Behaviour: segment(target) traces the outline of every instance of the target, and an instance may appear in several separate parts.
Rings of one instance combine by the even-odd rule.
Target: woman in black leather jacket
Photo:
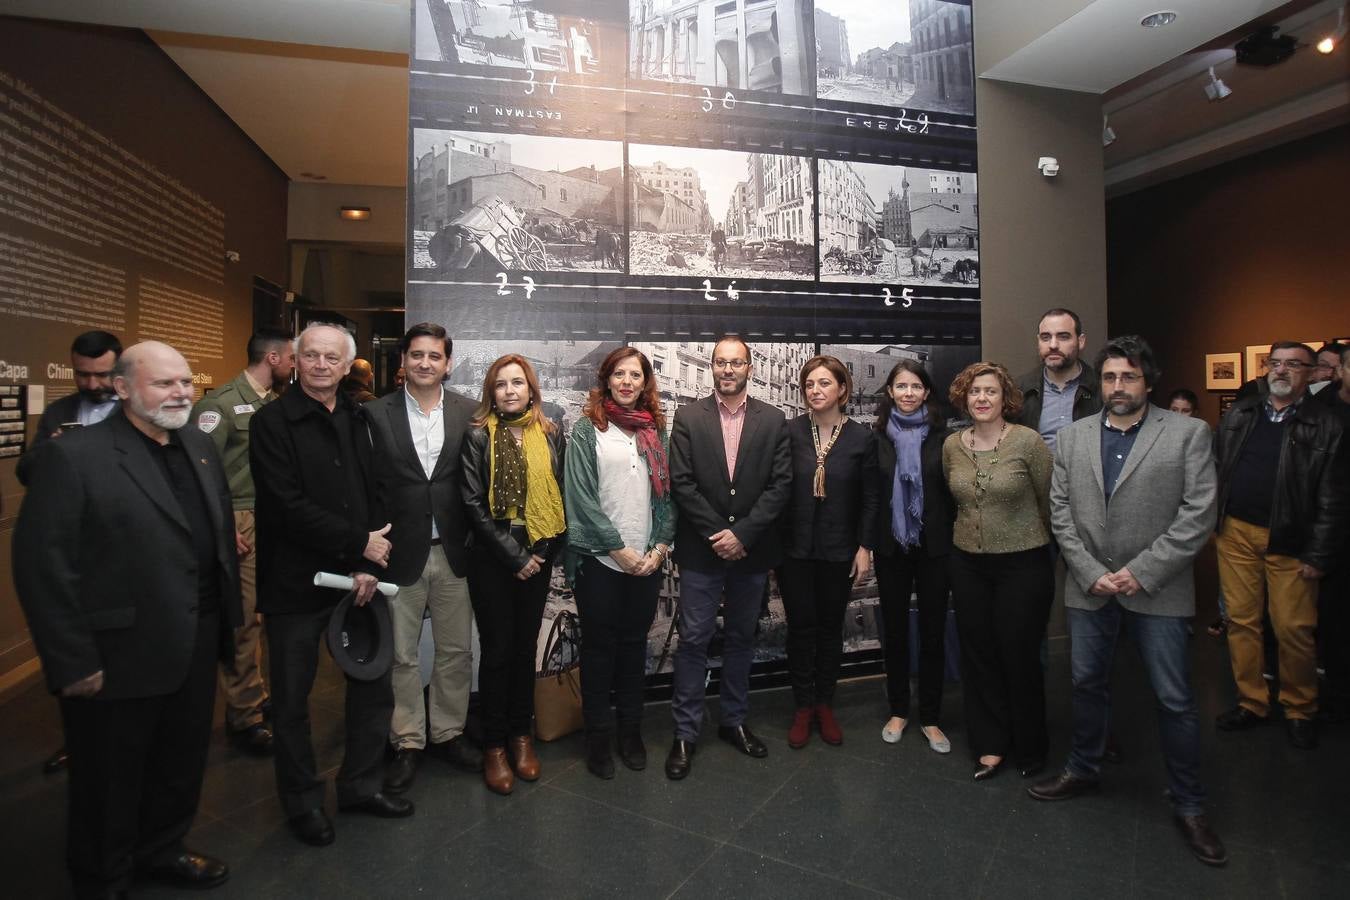
[[[510,794],[516,777],[533,782],[541,769],[531,741],[537,641],[555,557],[561,547],[566,526],[562,498],[564,440],[561,430],[543,414],[541,392],[534,369],[523,357],[512,354],[496,359],[485,375],[481,401],[462,446],[463,502],[471,528],[468,584],[480,638],[479,692],[485,749],[484,781],[492,792]]]

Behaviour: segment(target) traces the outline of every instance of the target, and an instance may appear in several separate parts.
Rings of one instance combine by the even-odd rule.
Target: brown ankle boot
[[[514,788],[515,778],[507,759],[505,747],[490,747],[484,750],[483,767],[483,775],[486,786],[495,793],[503,795],[510,794]]]
[[[516,776],[526,781],[532,782],[538,779],[540,774],[540,763],[534,749],[532,735],[523,735],[509,738],[510,757]]]

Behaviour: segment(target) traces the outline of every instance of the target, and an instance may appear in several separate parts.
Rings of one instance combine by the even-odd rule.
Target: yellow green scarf
[[[486,424],[489,435],[489,507],[495,518],[506,518],[509,508],[519,504],[519,492],[508,489],[507,493],[516,495],[498,501],[497,492],[499,450],[509,456],[515,446],[498,445],[499,430],[518,425],[523,428],[519,451],[523,456],[525,474],[524,497],[524,519],[528,539],[531,545],[542,539],[553,537],[563,532],[566,526],[563,502],[557,482],[553,475],[551,455],[544,429],[537,421],[538,410],[529,410],[521,416],[508,419],[500,417],[494,412],[489,413]],[[503,438],[514,445],[514,440],[508,432]]]

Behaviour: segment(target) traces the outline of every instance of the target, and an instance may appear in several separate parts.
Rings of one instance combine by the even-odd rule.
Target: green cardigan
[[[600,509],[595,425],[587,416],[581,416],[573,427],[564,468],[564,494],[568,529],[565,571],[567,583],[571,584],[584,556],[600,557],[625,546],[620,535]],[[647,552],[658,544],[671,545],[675,536],[676,510],[669,490],[664,498],[651,497],[652,525]],[[668,452],[668,435],[662,432],[661,441]]]

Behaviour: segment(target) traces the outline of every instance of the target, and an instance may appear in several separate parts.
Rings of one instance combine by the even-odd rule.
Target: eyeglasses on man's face
[[[741,359],[736,359],[732,360],[719,358],[713,360],[713,367],[716,369],[731,368],[735,370],[740,370],[749,365],[748,361]]]
[[[1299,360],[1291,359],[1267,359],[1267,368],[1272,371],[1277,371],[1284,370],[1296,372],[1306,369],[1311,369],[1317,367],[1313,364]]]
[[[1131,372],[1124,373],[1103,373],[1100,378],[1104,384],[1112,384],[1119,383],[1125,385],[1133,385],[1138,383],[1143,380],[1142,374]]]

